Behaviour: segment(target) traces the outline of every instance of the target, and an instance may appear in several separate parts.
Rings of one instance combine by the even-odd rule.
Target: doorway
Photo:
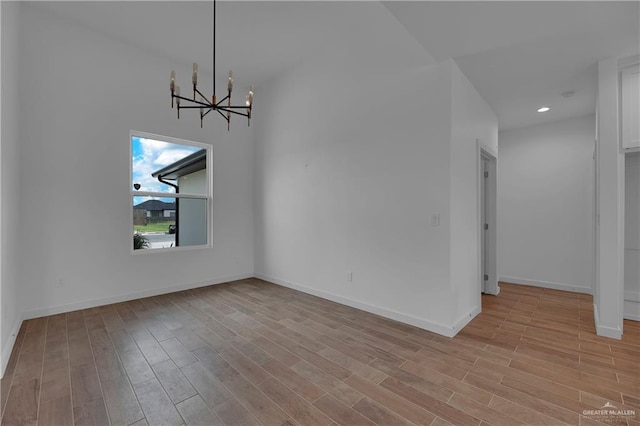
[[[478,205],[479,215],[479,249],[480,257],[479,280],[481,293],[497,295],[499,293],[497,259],[497,155],[488,147],[478,140],[478,171],[479,201]]]
[[[624,233],[624,295],[623,318],[629,320],[640,321],[640,151],[625,153],[625,181],[624,200],[625,210]]]

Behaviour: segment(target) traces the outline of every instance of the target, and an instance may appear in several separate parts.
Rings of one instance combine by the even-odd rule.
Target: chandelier
[[[219,101],[217,100],[215,87],[216,81],[215,77],[216,61],[215,49],[216,47],[216,0],[213,0],[213,7],[213,93],[210,100],[198,90],[198,63],[193,63],[192,83],[193,87],[193,99],[181,96],[180,87],[175,84],[175,71],[171,70],[170,79],[171,103],[173,109],[177,105],[177,117],[180,118],[180,109],[199,109],[201,129],[203,126],[203,118],[211,112],[215,111],[226,120],[228,131],[230,128],[230,120],[232,114],[239,115],[247,118],[248,125],[250,125],[251,116],[253,101],[253,86],[250,86],[244,105],[231,105],[231,97],[233,86],[233,75],[231,70],[229,71],[227,85],[227,95]],[[180,101],[184,101],[187,105],[182,105]]]

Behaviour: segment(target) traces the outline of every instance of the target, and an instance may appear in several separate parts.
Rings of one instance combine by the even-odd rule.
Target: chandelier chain
[[[216,91],[216,0],[213,0],[213,93],[215,97]]]

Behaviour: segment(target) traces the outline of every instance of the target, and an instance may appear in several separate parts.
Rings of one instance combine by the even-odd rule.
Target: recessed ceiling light
[[[542,112],[546,112],[550,110],[550,107],[548,106],[544,106],[537,109],[537,112],[542,113]]]

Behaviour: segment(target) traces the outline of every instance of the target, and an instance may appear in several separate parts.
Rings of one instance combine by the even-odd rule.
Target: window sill
[[[180,247],[157,248],[155,249],[130,249],[130,253],[133,255],[145,255],[153,253],[178,253],[186,251],[198,250],[209,249],[213,248],[211,244],[206,244],[208,245],[203,245]]]

